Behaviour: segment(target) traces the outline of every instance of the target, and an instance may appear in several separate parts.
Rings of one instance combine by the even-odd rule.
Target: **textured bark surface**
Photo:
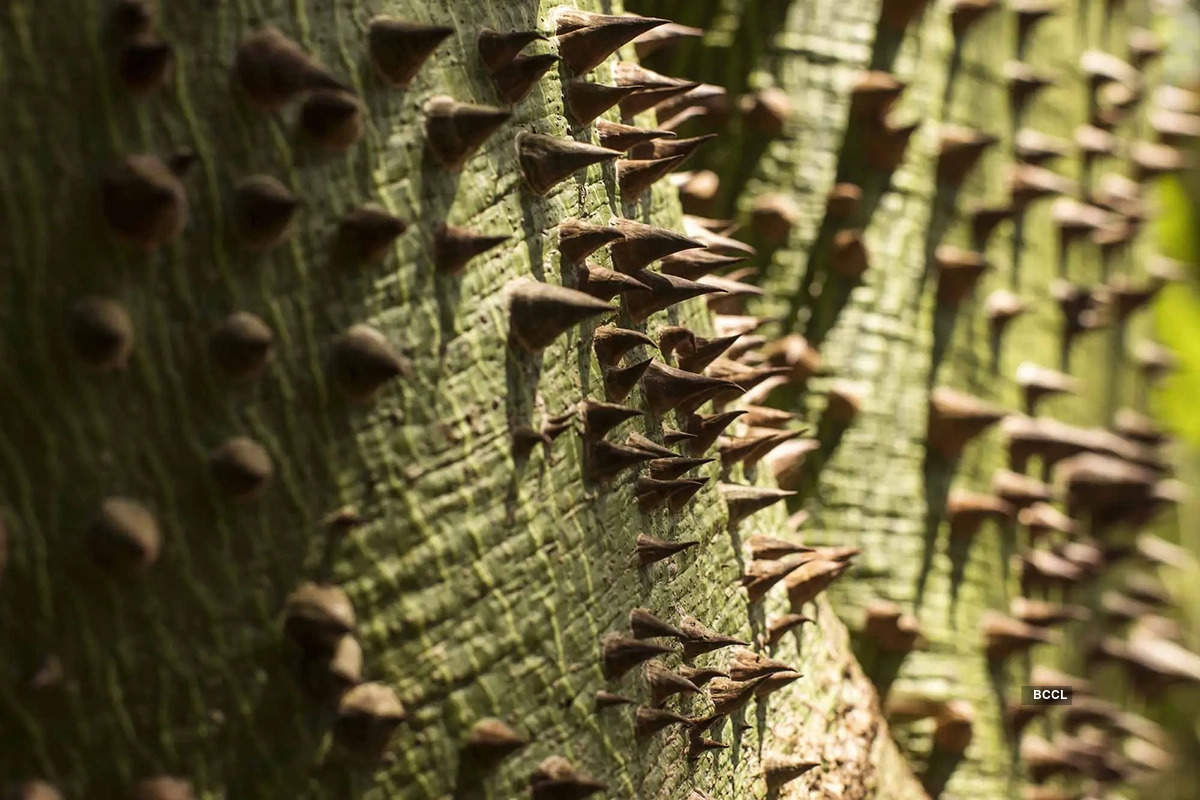
[[[77,0],[46,6],[13,0],[0,13],[0,74],[10,107],[0,126],[4,270],[0,508],[12,551],[1,583],[0,780],[44,776],[72,797],[125,797],[136,780],[165,772],[185,778],[205,797],[503,797],[528,795],[529,774],[544,757],[558,753],[609,784],[611,796],[684,797],[695,786],[723,798],[763,793],[762,756],[785,752],[823,762],[786,791],[892,797],[921,795],[878,716],[877,701],[849,651],[844,629],[823,603],[817,625],[785,638],[776,653],[806,677],[746,711],[748,729],[722,728],[729,750],[689,765],[678,731],[636,741],[629,707],[594,712],[593,693],[604,688],[646,698],[637,672],[611,685],[598,663],[601,634],[626,628],[630,608],[646,606],[670,621],[687,612],[725,633],[751,639],[764,627],[738,587],[741,536],[783,528],[783,509],[762,512],[730,534],[723,504],[711,483],[682,514],[639,514],[628,476],[604,485],[584,478],[582,440],[572,431],[526,458],[514,458],[513,434],[603,393],[586,324],[535,357],[510,348],[504,286],[518,276],[562,282],[554,225],[570,215],[603,223],[617,214],[675,227],[679,208],[664,184],[641,205],[619,206],[613,166],[593,167],[537,198],[522,185],[513,142],[522,129],[590,140],[563,117],[560,76],[551,71],[459,174],[445,171],[426,152],[421,106],[436,93],[471,102],[498,102],[475,49],[478,29],[550,31],[547,3],[163,2],[155,28],[175,49],[174,77],[148,97],[134,97],[118,81],[104,2]],[[347,765],[330,750],[331,710],[300,691],[298,656],[281,632],[284,597],[306,579],[331,581],[349,593],[357,613],[365,678],[394,686],[409,713],[381,766]],[[320,60],[365,103],[369,122],[362,140],[342,156],[314,151],[296,135],[297,102],[276,113],[255,110],[230,84],[237,42],[263,24],[274,24]],[[168,155],[187,147],[199,158],[184,182],[191,215],[179,241],[146,254],[113,241],[99,211],[100,179],[126,154]],[[161,557],[141,575],[123,579],[101,569],[87,556],[87,529],[105,497],[130,496],[154,512],[162,533]],[[411,362],[411,374],[390,383],[367,405],[349,401],[330,384],[327,366],[336,335],[362,321],[377,327]],[[380,12],[456,28],[405,90],[386,87],[366,62],[366,22]],[[125,368],[100,373],[83,368],[66,341],[69,310],[92,293],[120,301],[131,317],[135,343]],[[292,234],[267,252],[249,252],[234,237],[234,186],[254,173],[274,176],[303,202]],[[366,202],[378,203],[410,224],[381,265],[342,269],[329,262],[337,218]],[[234,382],[213,364],[208,337],[235,310],[257,313],[274,333],[274,357],[260,377]],[[234,435],[260,441],[274,462],[274,480],[253,500],[231,501],[208,470],[210,452]],[[486,777],[464,768],[459,755],[469,727],[484,716],[502,717],[532,742]],[[441,221],[512,237],[455,277],[436,273],[431,262],[432,230]],[[638,532],[703,546],[648,569],[637,569],[632,549]],[[323,519],[350,503],[365,522],[344,539],[330,543]],[[653,316],[648,330],[679,320],[707,330],[699,301]],[[628,423],[608,438],[643,429],[656,436],[660,420]],[[698,662],[722,664],[722,651]]]

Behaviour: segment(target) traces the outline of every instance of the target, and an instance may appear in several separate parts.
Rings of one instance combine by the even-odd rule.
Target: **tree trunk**
[[[0,513],[9,555],[0,546],[1,778],[50,780],[68,797],[124,798],[151,776],[176,775],[203,797],[569,797],[530,782],[557,755],[607,785],[607,797],[924,797],[910,764],[943,797],[1011,798],[1017,782],[977,627],[983,609],[1005,604],[1016,578],[1004,570],[1013,541],[993,532],[950,554],[942,515],[949,486],[985,484],[1001,459],[998,436],[974,443],[953,463],[926,456],[926,415],[932,385],[951,384],[1017,408],[1012,367],[1057,347],[1057,313],[1048,296],[1055,233],[1042,207],[986,251],[997,269],[956,312],[936,305],[934,249],[946,241],[969,247],[968,200],[999,201],[1015,125],[999,75],[1015,33],[1012,14],[996,11],[953,48],[945,9],[930,9],[902,34],[875,30],[876,4],[645,0],[632,10],[709,28],[706,39],[662,50],[646,63],[666,73],[728,85],[732,121],[705,157],[722,177],[721,211],[749,218],[756,197],[782,191],[799,210],[782,242],[752,229],[766,297],[750,301],[768,339],[802,331],[821,350],[827,372],[771,393],[770,402],[818,425],[801,495],[732,524],[718,482],[771,487],[770,468],[709,463],[691,471],[709,482],[679,509],[640,510],[635,482],[645,465],[604,478],[606,452],[575,408],[583,399],[605,400],[604,368],[592,351],[596,326],[611,323],[658,336],[668,324],[714,335],[704,297],[671,306],[639,322],[628,301],[554,336],[556,305],[520,306],[521,279],[577,287],[577,267],[561,255],[559,222],[574,217],[602,226],[618,216],[681,231],[678,193],[666,178],[639,199],[624,193],[612,158],[576,171],[547,191],[519,159],[522,132],[598,144],[594,126],[574,124],[563,102],[570,61],[553,66],[515,103],[520,68],[492,78],[477,43],[480,31],[542,31],[522,52],[569,54],[555,34],[554,4],[323,0],[163,3],[145,20],[135,2],[9,0],[0,14],[0,76],[8,98],[0,172],[3,349],[0,353]],[[677,626],[686,615],[804,674],[707,731],[726,747],[692,759],[682,726],[637,735],[651,702],[641,664],[619,677],[604,668],[602,638],[628,632],[635,607]],[[790,610],[782,588],[755,605],[739,585],[754,534],[864,549],[835,596],[795,607],[816,619],[767,646],[767,624]],[[898,171],[879,171],[846,108],[857,72],[893,68],[909,87],[897,108],[922,122]],[[877,684],[971,702],[976,718],[966,759],[930,759],[926,728],[904,731],[897,749],[861,660]],[[906,658],[881,659],[843,626],[881,596],[917,612],[929,647]],[[934,181],[938,121],[970,123],[1002,138],[959,190]],[[1076,31],[1065,8],[1024,56],[1069,74],[1082,48],[1123,42],[1124,16],[1100,38],[1095,19]],[[987,290],[1009,285],[1034,305],[991,363],[981,301]],[[736,103],[765,80],[791,98],[785,137],[771,140]],[[862,228],[871,265],[856,289],[829,270],[837,227]],[[605,435],[610,443],[688,425],[687,415],[655,414],[640,385],[622,403],[643,412]],[[1069,87],[1023,118],[1060,135],[1087,115]],[[834,181],[857,182],[865,197],[853,223],[835,227],[823,212]],[[491,763],[477,741],[482,719],[500,718],[527,743]],[[863,412],[839,423],[826,406],[833,375],[864,383]],[[511,110],[433,129],[439,96]],[[1103,334],[1073,354],[1090,385],[1126,387],[1102,373]],[[637,537],[699,544],[648,566],[638,566]],[[1096,392],[1053,406],[1063,417],[1096,419],[1113,397]],[[355,620],[317,599],[292,594],[310,581],[346,592]],[[497,238],[463,267],[449,225]],[[765,777],[789,757],[819,765],[781,786]],[[359,680],[394,690],[404,717],[384,699],[360,708]],[[667,701],[675,713],[704,719],[712,705],[704,694]],[[636,56],[629,44],[588,78],[611,85],[613,63]],[[689,661],[727,669],[734,651],[724,647]],[[386,29],[380,13],[448,31]],[[634,704],[597,709],[598,691],[627,695]],[[786,519],[803,506],[814,518],[797,538]],[[1071,278],[1097,279],[1075,250]],[[621,363],[666,356],[642,346]],[[579,2],[580,10],[622,13],[607,3]]]

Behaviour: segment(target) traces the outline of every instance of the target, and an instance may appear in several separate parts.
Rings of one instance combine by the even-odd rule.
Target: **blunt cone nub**
[[[411,366],[407,359],[395,350],[381,332],[367,324],[356,324],[338,337],[333,344],[330,363],[331,377],[338,387],[353,399],[361,401],[368,400],[385,384],[394,378],[410,373]]]
[[[241,310],[230,315],[215,330],[210,340],[210,351],[215,364],[230,376],[241,379],[249,378],[259,373],[270,358],[274,340],[273,331],[259,316]]]
[[[528,350],[537,351],[546,347],[560,335],[579,323],[597,315],[615,310],[612,306],[580,291],[526,279],[521,279],[511,284],[509,293],[510,333],[513,341]]]
[[[383,260],[395,239],[407,230],[406,223],[379,205],[367,204],[352,210],[339,220],[334,242],[334,249],[337,257],[349,263],[376,263]]]
[[[437,160],[448,169],[458,171],[483,143],[511,117],[511,112],[494,107],[461,103],[446,95],[437,95],[424,104],[425,127],[429,149]]]
[[[432,259],[439,272],[452,275],[460,275],[472,259],[500,245],[509,239],[509,235],[481,235],[461,227],[448,224],[439,224],[433,230]]]
[[[118,56],[117,71],[122,83],[135,94],[146,94],[163,86],[170,78],[174,61],[174,53],[171,44],[149,36],[136,38],[123,45]]]
[[[236,235],[247,248],[259,251],[266,250],[280,243],[290,233],[292,220],[300,206],[300,201],[279,180],[267,175],[253,175],[239,182],[234,193],[234,224]]]
[[[553,755],[543,760],[532,774],[530,782],[532,800],[580,800],[608,788],[605,784],[577,768],[563,756]]]
[[[468,734],[465,744],[466,753],[477,762],[492,764],[497,762],[525,747],[529,740],[514,730],[504,721],[496,718],[484,718],[475,723]]]
[[[139,502],[125,497],[109,497],[102,502],[98,513],[87,530],[87,544],[93,559],[101,566],[113,572],[131,574],[142,571],[155,563],[161,550],[161,535],[158,523],[153,513]]]
[[[411,23],[394,17],[379,15],[369,21],[367,39],[369,53],[374,66],[382,78],[394,87],[401,88],[408,86],[422,66],[441,42],[455,31],[452,27]]]
[[[118,369],[126,364],[134,346],[134,327],[130,315],[121,304],[109,298],[90,296],[81,299],[73,305],[68,318],[67,331],[70,344],[81,361],[93,369],[102,370]]]
[[[305,137],[317,146],[330,151],[342,151],[353,145],[362,136],[364,112],[363,104],[351,93],[333,89],[318,89],[308,94],[300,107],[299,126]]]
[[[102,212],[109,227],[118,238],[150,251],[178,238],[186,225],[188,216],[188,203],[183,185],[178,176],[155,155],[130,155],[106,174],[101,183]]]
[[[284,613],[284,633],[306,652],[331,650],[342,637],[353,632],[356,626],[356,615],[352,604],[347,594],[337,586],[304,582],[292,591],[285,600]]]
[[[369,682],[357,685],[344,694],[339,702],[333,728],[334,741],[341,747],[357,756],[376,760],[382,756],[396,727],[407,718],[407,714],[395,691],[382,683]]]
[[[532,190],[541,196],[548,193],[555,185],[569,177],[573,173],[589,166],[618,158],[622,154],[618,151],[540,134],[520,133],[516,140],[519,161],[524,175]]]
[[[249,100],[261,109],[269,111],[278,109],[303,92],[317,88],[348,89],[335,79],[324,66],[276,28],[268,26],[255,31],[242,41],[235,56],[234,74],[238,83]]]
[[[273,463],[269,454],[261,444],[247,437],[234,437],[221,445],[210,455],[209,462],[210,471],[218,487],[227,494],[237,498],[250,498],[260,493],[270,481],[274,473]]]

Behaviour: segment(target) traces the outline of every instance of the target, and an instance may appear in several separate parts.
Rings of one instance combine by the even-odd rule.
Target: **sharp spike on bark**
[[[760,602],[771,588],[793,571],[809,561],[817,560],[820,556],[814,553],[788,553],[773,559],[757,559],[748,563],[740,582],[746,589],[749,602],[753,604]]]
[[[634,147],[631,154],[634,158],[645,159],[657,159],[681,156],[685,159],[695,153],[702,144],[716,138],[718,134],[708,134],[693,137],[678,139],[656,139]]]
[[[676,669],[677,674],[688,680],[698,687],[703,687],[714,678],[721,677],[728,678],[729,674],[719,669],[709,668],[699,668],[684,664],[680,664]]]
[[[1011,219],[1016,215],[1016,210],[1011,206],[981,208],[974,211],[971,216],[972,236],[972,242],[975,248],[981,251],[985,248],[992,233],[1001,222]]]
[[[566,288],[525,279],[513,282],[509,287],[510,333],[513,341],[528,350],[537,351],[545,348],[560,335],[579,323],[597,315],[615,310],[607,304],[582,292]]]
[[[607,708],[620,705],[628,705],[633,704],[633,700],[625,696],[605,691],[597,691],[594,696],[594,708],[598,711]]]
[[[1015,377],[1024,394],[1026,412],[1030,415],[1034,414],[1039,400],[1044,397],[1056,394],[1068,393],[1072,394],[1078,392],[1078,382],[1069,375],[1039,366],[1031,362],[1024,362],[1018,366]]]
[[[349,90],[346,86],[335,79],[322,64],[273,26],[267,26],[252,33],[242,41],[237,50],[233,68],[235,78],[249,100],[260,109],[270,111],[277,110],[304,91],[321,88]]]
[[[985,636],[987,658],[992,661],[1000,660],[1011,654],[1028,649],[1039,643],[1048,643],[1054,640],[1049,632],[996,612],[988,611],[980,622]]]
[[[270,358],[273,346],[273,332],[260,317],[247,312],[236,312],[225,319],[214,332],[210,340],[210,351],[213,359],[219,367],[232,377],[246,379],[259,374]]]
[[[629,616],[629,623],[631,631],[636,639],[641,639],[663,637],[682,640],[688,637],[682,631],[657,618],[645,608],[633,608]]]
[[[589,473],[593,480],[602,481],[610,479],[620,472],[650,460],[654,457],[641,450],[617,444],[601,439],[591,443],[588,449]]]
[[[957,458],[968,441],[1004,418],[1007,412],[970,395],[940,386],[931,395],[927,437],[930,444],[949,460]]]
[[[775,754],[768,754],[763,761],[763,772],[766,783],[771,790],[776,791],[782,786],[795,780],[815,768],[821,766],[820,762],[808,761],[797,757]]]
[[[360,401],[368,400],[388,381],[411,372],[411,366],[408,360],[398,352],[377,329],[365,324],[356,324],[339,336],[333,343],[330,362],[330,376],[340,389],[353,399]]]
[[[847,570],[851,564],[847,562],[820,559],[809,561],[787,575],[784,579],[790,605],[793,611],[799,610],[804,604],[813,600]]]
[[[344,694],[338,704],[337,717],[333,725],[333,739],[339,746],[357,755],[374,759],[381,758],[396,727],[407,718],[407,713],[395,691],[382,683],[369,682],[357,685]]]
[[[559,249],[566,263],[581,263],[589,255],[607,244],[624,238],[624,234],[618,227],[594,225],[570,217],[558,225],[559,241]]]
[[[669,494],[667,500],[668,508],[673,512],[680,512],[708,482],[708,478],[695,478],[693,479],[682,479],[678,481],[679,487]]]
[[[361,137],[364,126],[364,106],[354,95],[346,91],[330,89],[319,89],[311,92],[304,98],[299,115],[299,129],[307,141],[323,149],[336,152],[348,149]]]
[[[834,235],[831,259],[834,271],[845,278],[853,280],[862,276],[869,267],[869,256],[860,230],[842,230]]]
[[[688,492],[685,501],[703,486],[707,479],[686,479],[664,480],[642,477],[638,477],[635,486],[635,495],[642,513],[650,513],[666,503],[679,492]],[[685,503],[681,502],[680,507]]]
[[[730,646],[748,646],[749,643],[736,638],[724,635],[707,627],[696,618],[691,616],[683,616],[678,627],[684,632],[687,638],[683,640],[684,658],[690,660],[700,655]]]
[[[588,21],[584,21],[586,12],[569,12],[558,17],[556,30],[559,52],[571,72],[578,75],[589,71],[601,63],[623,45],[650,30],[659,26],[669,24],[668,20],[631,15],[625,16],[610,16],[591,14],[586,16]]]
[[[1015,294],[1005,289],[999,289],[992,292],[986,299],[984,308],[991,330],[996,337],[1002,336],[1008,325],[1016,318],[1028,310],[1028,306]]]
[[[686,156],[676,156],[666,158],[645,160],[621,159],[617,160],[617,175],[623,203],[633,203],[656,182],[684,160]]]
[[[693,436],[688,442],[688,451],[691,455],[698,456],[704,453],[714,444],[721,433],[736,419],[746,413],[744,410],[733,410],[705,416],[695,416],[688,420],[689,433]]]
[[[727,438],[717,444],[723,466],[729,467],[737,463],[744,463],[747,469],[751,469],[767,454],[780,445],[801,435],[802,431],[781,431],[773,429],[767,429],[761,432],[756,431],[749,435],[742,437]]]
[[[912,136],[921,123],[911,123],[903,125],[895,125],[885,118],[874,125],[866,143],[866,156],[868,163],[880,170],[893,171],[901,164]]]
[[[134,343],[134,328],[132,318],[120,303],[105,297],[88,296],[75,303],[71,309],[67,322],[67,335],[73,349],[82,362],[92,369],[101,370],[121,369],[125,366],[132,351]]]
[[[967,127],[947,125],[942,127],[938,166],[938,178],[940,182],[955,185],[960,185],[983,153],[998,141],[997,137]]]
[[[702,219],[686,215],[683,219],[684,232],[703,246],[715,252],[727,255],[740,255],[753,256],[757,254],[757,250],[752,246],[716,232],[705,226]]]
[[[461,103],[445,95],[438,95],[426,102],[424,106],[426,136],[428,145],[435,158],[447,169],[457,171],[511,116],[511,112],[494,107]]]
[[[101,182],[101,204],[104,217],[111,231],[120,239],[146,250],[153,250],[179,237],[187,223],[188,203],[184,187],[178,176],[155,155],[132,155],[126,157],[105,175]]]
[[[652,358],[648,358],[623,367],[611,367],[603,371],[603,379],[606,398],[614,403],[625,399],[642,378],[652,362]]]
[[[732,382],[695,374],[657,363],[652,363],[643,377],[642,384],[648,405],[652,413],[660,416],[665,413],[687,403],[701,402],[721,391],[741,388]]]
[[[1190,166],[1191,161],[1180,149],[1164,144],[1141,141],[1132,143],[1129,150],[1129,158],[1133,165],[1134,178],[1141,182],[1157,176],[1178,172]]]
[[[492,75],[493,84],[502,100],[510,105],[518,102],[528,95],[541,77],[559,62],[559,57],[553,54],[538,54],[527,56],[519,55],[510,63],[496,71]]]
[[[894,31],[904,31],[913,18],[922,12],[927,4],[927,0],[884,0],[881,10],[881,19]]]
[[[527,45],[539,40],[548,40],[547,36],[535,30],[499,32],[490,28],[485,28],[478,33],[477,48],[482,62],[489,73],[495,73],[511,63]]]
[[[1044,503],[1035,503],[1034,505],[1021,509],[1018,513],[1018,520],[1020,524],[1029,528],[1031,539],[1036,539],[1045,533],[1053,531],[1068,534],[1074,534],[1078,526],[1073,520],[1053,507]]]
[[[777,645],[784,635],[788,632],[799,627],[806,622],[815,624],[814,620],[801,614],[790,613],[772,618],[768,621],[767,643],[771,646]]]
[[[697,280],[713,271],[740,263],[745,260],[745,256],[731,256],[722,254],[706,249],[692,249],[667,256],[661,259],[659,269],[663,273],[691,280]]]
[[[955,700],[947,701],[937,717],[934,738],[934,747],[944,753],[962,754],[966,749],[972,740],[972,731],[975,714],[971,704],[963,700]]]
[[[729,669],[730,678],[736,681],[743,682],[762,676],[784,671],[793,671],[790,665],[757,653],[744,647],[740,647],[734,650]]]
[[[235,437],[228,440],[210,454],[209,461],[210,471],[219,488],[227,494],[242,499],[248,499],[261,493],[274,476],[273,463],[268,452],[262,445],[247,437]]]
[[[724,749],[728,749],[729,745],[713,739],[694,733],[689,738],[689,744],[687,757],[689,761],[696,761],[708,752]],[[688,800],[711,800],[710,796],[695,790],[688,796]]]
[[[584,435],[590,438],[601,439],[608,431],[625,421],[634,417],[642,415],[643,411],[610,403],[602,403],[590,400],[585,400],[580,404],[579,412],[584,424]]]
[[[610,251],[614,267],[619,271],[631,274],[637,272],[657,260],[682,251],[704,247],[701,242],[677,232],[617,217],[614,221],[614,227],[622,233],[624,238],[611,244]]]
[[[671,725],[682,725],[690,728],[692,723],[690,719],[671,711],[643,706],[638,708],[635,714],[635,737],[640,738],[647,738]]]
[[[951,5],[949,15],[952,29],[957,39],[962,39],[974,25],[986,15],[997,7],[996,0],[955,0]]]
[[[451,275],[461,274],[472,259],[509,240],[509,235],[498,235],[490,236],[478,234],[462,227],[441,223],[433,228],[432,259],[439,272]]]
[[[742,97],[739,102],[739,107],[751,129],[762,135],[772,139],[783,136],[788,122],[795,112],[789,93],[777,87],[769,87]]]
[[[711,715],[695,723],[697,733],[707,730],[715,722],[744,708],[753,697],[756,689],[768,676],[764,675],[746,682],[739,682],[731,679],[717,678],[710,682],[708,693],[713,706]]]
[[[265,175],[254,175],[240,181],[235,189],[234,204],[234,226],[238,237],[247,248],[260,251],[274,247],[290,234],[291,224],[300,205],[300,201],[281,183],[273,177]]]
[[[735,525],[760,510],[788,497],[794,496],[796,492],[746,485],[722,483],[717,486],[728,507],[730,524]]]
[[[1077,187],[1074,181],[1043,168],[1026,164],[1016,164],[1012,169],[1009,179],[1012,206],[1019,211],[1032,202],[1038,199],[1058,194],[1068,195],[1076,193]]]
[[[420,24],[407,22],[394,17],[380,15],[371,19],[368,25],[367,40],[370,57],[377,71],[383,79],[394,87],[401,88],[407,87],[425,62],[442,41],[455,32],[452,27]]]
[[[789,555],[815,552],[814,548],[787,540],[762,534],[756,534],[749,539],[748,543],[751,554],[754,559],[778,559]]]
[[[634,322],[643,322],[651,315],[683,301],[699,296],[725,292],[721,288],[674,276],[643,270],[633,273],[638,280],[647,286],[647,290],[630,292],[625,299],[627,311]]]
[[[660,103],[656,109],[656,116],[661,121],[668,120],[659,125],[673,130],[678,128],[681,123],[694,116],[711,118],[714,122],[725,120],[732,108],[728,92],[725,87],[713,84],[700,84],[685,93],[670,97]]]
[[[666,458],[673,458],[677,455],[668,448],[658,444],[639,433],[635,432],[631,432],[627,436],[625,444],[650,454],[657,459]]]
[[[638,58],[643,59],[653,53],[686,39],[699,38],[704,35],[703,29],[674,23],[668,23],[637,36],[633,41]]]
[[[1017,511],[1011,504],[996,496],[961,490],[952,490],[947,501],[946,514],[949,521],[951,535],[958,537],[973,536],[984,522],[989,519],[1001,520],[1011,519]]]
[[[1014,618],[1038,627],[1050,627],[1076,621],[1088,621],[1092,615],[1090,609],[1077,605],[1068,605],[1031,599],[1021,596],[1013,597],[1010,606],[1010,612]]]
[[[713,461],[712,459],[672,456],[653,459],[649,465],[649,473],[651,478],[662,481],[673,480],[696,468]]]
[[[850,115],[855,117],[881,120],[907,85],[899,81],[889,72],[879,71],[870,71],[861,75],[859,79],[851,90],[851,100]]]
[[[1023,62],[1015,61],[1008,61],[1004,67],[1004,73],[1009,85],[1010,100],[1015,112],[1019,114],[1036,94],[1045,88],[1054,84],[1053,79],[1039,72]]]
[[[860,187],[852,183],[839,183],[832,188],[827,198],[826,207],[826,213],[830,218],[838,220],[847,220],[856,214],[861,204],[862,192]]]
[[[671,648],[629,637],[623,634],[613,632],[604,635],[601,640],[601,650],[603,670],[606,678],[612,680],[618,679],[635,666],[658,656],[674,652]]]
[[[621,152],[569,140],[538,134],[522,133],[517,136],[518,158],[524,175],[532,190],[540,195],[546,194],[557,184],[582,168],[619,158]]]
[[[395,239],[407,230],[407,224],[380,206],[368,203],[351,211],[339,220],[334,239],[333,250],[337,260],[348,264],[377,263],[384,259]]]
[[[784,688],[802,677],[802,674],[793,670],[783,670],[768,674],[755,690],[755,698],[764,698]]]
[[[137,501],[123,497],[109,497],[102,502],[96,516],[89,525],[86,536],[88,548],[94,561],[102,567],[115,573],[131,576],[143,571],[157,562],[161,549],[161,533],[156,519],[152,512]]]
[[[495,718],[484,718],[475,723],[469,731],[464,746],[467,756],[472,762],[487,767],[493,766],[508,756],[522,749],[529,743],[528,739],[518,733],[502,720]]]
[[[286,597],[284,633],[306,652],[332,649],[343,636],[353,633],[356,623],[354,608],[345,592],[338,587],[304,582]]]
[[[1037,503],[1046,503],[1054,500],[1054,492],[1052,487],[1041,481],[1009,470],[999,469],[993,474],[992,487],[994,494],[1012,505],[1016,509],[1024,509]]]
[[[595,126],[600,145],[607,148],[624,152],[637,145],[659,139],[672,139],[677,135],[672,131],[653,129],[646,129],[604,120],[595,120]]]
[[[620,328],[612,326],[603,326],[596,329],[593,334],[593,349],[600,364],[605,367],[617,366],[625,354],[635,347],[642,346],[655,347],[653,340],[645,334],[639,331]]]
[[[938,303],[945,306],[957,306],[971,292],[990,266],[981,254],[948,245],[940,245],[935,252],[934,259],[939,271],[938,292]]]
[[[650,705],[657,707],[661,706],[672,696],[678,694],[696,694],[700,692],[700,688],[683,676],[672,671],[658,661],[652,661],[647,663],[645,670],[646,682],[650,690]]]
[[[675,352],[685,348],[690,351],[695,349],[695,334],[688,328],[681,326],[665,326],[659,330],[659,348],[665,358],[670,358]]]
[[[118,55],[117,68],[118,76],[127,89],[136,94],[145,95],[158,89],[167,83],[172,74],[174,62],[174,52],[171,45],[151,35],[132,38],[122,46]]]
[[[1014,142],[1014,151],[1019,160],[1029,164],[1041,165],[1048,160],[1068,156],[1070,146],[1067,141],[1058,137],[1050,136],[1039,131],[1027,128],[1023,128],[1017,132]]]
[[[699,83],[665,76],[632,62],[620,62],[612,69],[618,85],[639,87],[637,92],[621,100],[620,104],[623,117],[630,118],[654,107],[666,100],[687,93],[699,86]]]
[[[645,535],[640,533],[637,538],[636,551],[640,565],[644,567],[670,557],[675,554],[696,546],[700,543],[693,540],[677,542],[670,542]]]
[[[639,90],[639,86],[610,86],[572,78],[564,87],[564,101],[572,120],[578,125],[583,126],[595,121],[604,113]],[[602,146],[609,147],[605,144],[603,134],[601,138]],[[628,148],[616,147],[612,149],[623,151]],[[620,126],[625,129],[630,126]]]

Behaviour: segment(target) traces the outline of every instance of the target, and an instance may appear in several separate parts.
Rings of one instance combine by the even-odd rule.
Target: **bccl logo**
[[[1070,705],[1072,701],[1072,688],[1068,686],[1022,686],[1022,704],[1028,706],[1065,705]]]

